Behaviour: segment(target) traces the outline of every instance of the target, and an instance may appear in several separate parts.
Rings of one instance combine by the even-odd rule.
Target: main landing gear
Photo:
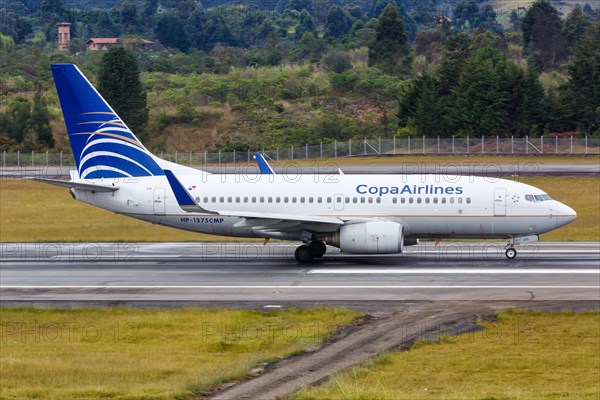
[[[313,241],[306,245],[302,245],[297,248],[295,252],[295,256],[296,260],[300,263],[306,263],[310,262],[314,258],[318,258],[323,256],[326,252],[326,246],[324,242],[320,241]]]

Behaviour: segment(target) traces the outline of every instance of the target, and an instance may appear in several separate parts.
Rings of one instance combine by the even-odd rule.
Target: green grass
[[[485,331],[473,332],[454,337],[444,337],[437,343],[418,342],[410,351],[385,354],[360,366],[338,373],[320,387],[304,389],[291,398],[295,400],[322,399],[557,399],[600,399],[600,313],[537,313],[515,311],[500,313],[498,322],[484,323]]]
[[[248,240],[194,233],[154,225],[119,215],[73,200],[66,189],[32,181],[4,180],[0,182],[0,242],[25,241],[72,242],[121,241],[144,242],[179,241],[215,241]],[[519,181],[531,184],[544,190],[554,198],[574,208],[579,215],[575,222],[555,231],[543,235],[542,240],[551,241],[600,240],[600,180],[596,178],[566,178],[547,177],[543,178],[524,178]]]
[[[0,308],[1,331],[0,362],[0,398],[5,399],[160,399],[187,399],[215,388],[218,384],[247,376],[252,369],[261,363],[282,358],[312,348],[333,333],[333,327],[347,324],[360,314],[351,311],[327,309],[289,310],[268,313],[237,310],[211,310],[192,308],[162,310],[158,309],[147,310],[118,308],[63,310],[27,308],[23,309]]]

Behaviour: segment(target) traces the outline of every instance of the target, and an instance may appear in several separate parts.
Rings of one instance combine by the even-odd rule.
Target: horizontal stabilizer
[[[119,189],[119,187],[114,185],[100,185],[88,183],[68,181],[51,179],[43,178],[27,178],[30,180],[41,182],[58,186],[69,188],[73,188],[83,190],[98,192],[113,192]]]

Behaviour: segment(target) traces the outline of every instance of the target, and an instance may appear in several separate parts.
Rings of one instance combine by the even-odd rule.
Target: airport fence
[[[600,155],[600,138],[588,137],[579,138],[570,136],[564,137],[559,136],[530,138],[498,137],[485,137],[448,138],[434,137],[396,137],[389,139],[351,139],[344,141],[271,149],[259,149],[243,151],[222,151],[214,152],[189,150],[170,153],[159,152],[157,155],[164,159],[185,165],[222,164],[253,162],[253,151],[260,151],[269,159],[274,161],[308,159],[339,158],[366,156],[423,155],[565,155]],[[2,167],[74,166],[74,161],[72,154],[65,152],[4,152],[2,154]]]

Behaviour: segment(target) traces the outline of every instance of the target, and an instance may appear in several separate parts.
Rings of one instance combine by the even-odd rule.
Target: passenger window
[[[264,203],[264,197],[260,197],[259,201],[260,203]]]
[[[280,203],[281,202],[281,198],[280,197],[276,197],[276,203]]]
[[[273,198],[272,197],[268,197],[268,203],[272,203]]]
[[[297,202],[297,198],[296,197],[292,197],[292,203],[296,203]]]
[[[252,203],[256,203],[256,197],[252,197]]]
[[[450,199],[449,197],[449,202],[450,204],[454,204],[454,199],[452,196]]]
[[[466,198],[466,203],[469,204],[471,203],[471,198],[469,197]]]
[[[341,203],[342,202],[342,198],[341,197],[337,197],[336,200],[337,203]]]
[[[368,198],[368,203],[373,203],[373,198],[371,197]]]
[[[322,203],[322,198],[320,197],[317,198],[317,203]]]
[[[301,203],[305,203],[305,197],[301,197],[300,200]]]
[[[220,197],[219,200],[220,203],[224,203],[224,197]]]
[[[313,203],[313,199],[314,201],[313,197],[309,197],[309,203]]]
[[[422,200],[419,196],[417,199],[417,203],[420,204],[421,204]]]
[[[443,204],[446,204],[446,199],[444,196],[441,200],[442,205]]]
[[[397,198],[394,197],[392,200],[392,203],[396,204],[397,202]]]
[[[413,204],[414,200],[412,197],[410,198],[409,199],[409,203],[412,204]]]
[[[244,197],[243,201],[244,203],[248,203],[248,197]]]
[[[458,198],[458,203],[461,204],[463,203],[463,198],[461,197]]]
[[[232,197],[228,197],[227,200],[228,203],[232,203]]]
[[[381,198],[379,197],[376,198],[376,203],[381,203]]]
[[[402,197],[401,199],[401,203],[404,204],[405,204],[406,200],[406,198]]]
[[[289,202],[289,198],[288,197],[284,197],[284,203],[288,203]]]
[[[327,197],[327,203],[330,204],[332,203],[332,198],[331,197]]]
[[[240,203],[240,197],[236,197],[235,200],[236,203]]]
[[[366,198],[365,197],[361,197],[360,200],[360,202],[364,204],[366,202]]]
[[[433,202],[434,204],[438,204],[438,198],[433,198]]]
[[[428,204],[430,203],[430,198],[428,197],[425,198],[425,203]]]
[[[357,204],[356,203],[358,202],[358,198],[356,197],[353,198],[353,203]]]
[[[349,197],[345,197],[345,202],[346,204],[350,203],[350,198]]]
[[[215,203],[216,201],[216,197],[212,197],[211,200],[212,203]]]

